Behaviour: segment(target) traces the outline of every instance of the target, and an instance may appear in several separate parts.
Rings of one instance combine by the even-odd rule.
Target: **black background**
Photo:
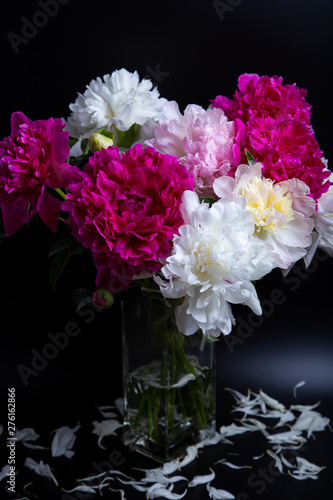
[[[332,34],[333,8],[330,0],[271,0],[225,0],[230,9],[224,12],[222,4],[208,0],[172,1],[161,3],[155,1],[85,2],[71,0],[62,4],[53,16],[40,16],[41,4],[35,1],[13,3],[1,16],[1,138],[10,134],[10,113],[20,110],[33,120],[69,116],[68,106],[92,79],[123,67],[151,80],[158,86],[161,96],[178,102],[182,110],[192,102],[207,107],[210,100],[220,93],[231,97],[236,88],[238,76],[244,72],[282,76],[285,83],[294,83],[308,90],[308,101],[312,106],[312,124],[321,148],[328,159],[332,159]],[[6,430],[7,387],[16,387],[17,428],[32,427],[46,439],[51,431],[63,425],[85,424],[88,431],[77,440],[75,458],[46,459],[44,454],[33,454],[59,470],[61,486],[72,487],[75,478],[91,472],[91,464],[108,459],[109,451],[103,454],[90,434],[90,421],[98,419],[95,404],[112,404],[115,398],[121,396],[121,354],[119,304],[100,315],[91,309],[79,317],[71,300],[71,293],[78,288],[94,288],[95,270],[88,256],[75,257],[59,281],[55,292],[51,292],[48,280],[48,248],[57,239],[35,216],[29,224],[9,239],[2,239],[0,246],[0,347],[0,421],[6,426],[1,442],[0,470],[6,462],[5,436]],[[299,403],[313,403],[321,399],[319,410],[326,416],[333,417],[333,349],[331,304],[332,294],[332,260],[320,251],[306,272],[299,263],[285,280],[277,270],[258,283],[258,294],[266,309],[256,325],[246,308],[235,309],[236,317],[241,316],[248,326],[243,330],[235,328],[230,337],[217,344],[217,401],[219,426],[228,421],[232,402],[224,387],[230,387],[245,392],[249,386],[254,392],[260,388],[289,405],[293,401],[292,388],[302,379],[307,384],[299,390]],[[309,442],[305,457],[327,467],[318,481],[296,481],[289,477],[276,476],[266,481],[263,493],[249,483],[249,471],[223,472],[214,485],[235,492],[237,500],[286,498],[297,499],[332,498],[332,435],[328,429]],[[22,365],[31,369],[34,353],[45,353],[51,336],[73,327],[78,335],[69,338],[67,347],[53,351],[54,356],[39,370],[22,377]],[[17,477],[17,491],[22,493],[22,485],[34,481],[29,490],[43,500],[61,498],[62,493],[49,481],[22,470]],[[248,438],[239,441],[238,453],[258,449],[258,442]],[[129,468],[138,461],[118,444],[113,444],[124,458],[124,467]],[[207,472],[209,453],[193,470],[198,474]],[[207,498],[205,488],[188,492],[185,498]],[[20,465],[31,451],[17,446],[17,459]],[[10,33],[25,37],[26,42],[16,43]],[[5,496],[3,481],[0,485],[0,498]],[[27,20],[40,26],[27,29]],[[144,494],[136,493],[133,498],[144,498]]]

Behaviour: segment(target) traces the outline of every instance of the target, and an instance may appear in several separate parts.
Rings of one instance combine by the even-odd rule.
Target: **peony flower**
[[[117,147],[110,147],[97,152],[90,158],[78,180],[68,187],[69,193],[63,205],[63,209],[69,212],[68,222],[74,235],[83,245],[91,250],[98,270],[96,281],[96,286],[114,291],[120,288],[127,288],[134,276],[150,276],[162,267],[161,261],[171,253],[173,236],[183,222],[180,212],[181,197],[184,191],[193,187],[193,181],[185,167],[179,164],[175,157],[163,154],[150,147],[144,149],[138,143],[121,156]]]
[[[321,195],[328,190],[330,183],[327,179],[329,174],[322,160],[322,154],[311,127],[299,121],[286,119],[261,118],[252,120],[245,125],[236,119],[236,142],[239,156],[242,162],[246,161],[245,150],[249,151],[256,161],[263,163],[263,176],[278,182],[290,179],[297,178],[304,182],[310,188],[310,193],[314,200],[318,200]]]
[[[161,293],[167,298],[175,299],[184,297],[182,304],[176,307],[175,314],[178,328],[186,335],[191,335],[201,328],[204,334],[215,336],[229,334],[235,321],[229,304],[243,304],[248,306],[257,314],[261,314],[261,307],[252,280],[261,278],[265,273],[265,269],[253,264],[262,251],[263,243],[254,237],[254,225],[251,214],[245,208],[245,199],[232,200],[220,199],[210,207],[207,203],[200,203],[196,193],[188,191],[183,195],[183,204],[181,209],[185,224],[179,228],[179,234],[174,236],[172,255],[166,259],[166,263],[161,270],[164,279],[157,277],[155,279],[159,285]]]
[[[119,131],[126,131],[135,123],[142,125],[149,119],[162,119],[162,106],[166,100],[159,97],[159,93],[150,80],[146,79],[139,80],[138,72],[131,73],[123,68],[105,76],[91,81],[83,94],[79,94],[76,101],[68,106],[72,112],[68,119],[68,129],[72,137],[87,136],[104,128],[110,128],[113,124]]]
[[[178,104],[173,101],[165,104],[163,108],[165,119],[154,127],[154,137],[145,141],[146,145],[153,146],[159,151],[177,156],[181,164],[187,168],[194,178],[194,189],[201,197],[214,197],[212,186],[214,180],[220,176],[233,173],[234,167],[233,149],[234,145],[234,123],[228,120],[223,111],[216,109],[205,110],[201,107],[196,105],[187,105],[183,116],[179,110]],[[143,136],[151,134],[151,125],[149,121],[143,128]]]
[[[264,117],[270,117],[274,118],[283,117],[287,117],[310,124],[310,111],[311,107],[307,102],[305,98],[307,92],[305,89],[299,88],[294,84],[282,84],[282,77],[272,76],[274,77],[264,76],[260,77],[256,74],[242,74],[238,80],[238,86],[239,90],[235,92],[232,100],[221,95],[211,100],[213,107],[222,109],[231,121],[239,117],[244,123],[253,118]]]
[[[311,196],[317,201],[321,195],[327,191],[330,185],[327,181],[328,174],[322,161],[322,154],[310,123],[310,112],[311,106],[305,101],[306,90],[298,88],[295,84],[291,85],[283,85],[281,77],[275,76],[271,77],[265,76],[260,77],[256,74],[244,74],[239,77],[238,85],[239,90],[235,92],[233,100],[220,95],[211,101],[213,106],[224,111],[229,119],[235,121],[235,139],[236,145],[234,154],[238,164],[246,162],[246,151],[250,152],[256,162],[263,162],[264,168],[263,172],[264,176],[278,182],[294,178],[298,178],[307,184],[310,189]]]
[[[70,150],[68,144],[69,134],[63,131],[65,125],[61,119],[53,119],[32,121],[20,112],[12,113],[11,122],[11,135],[0,142],[0,201],[5,228],[7,235],[11,235],[19,229],[37,212],[45,223],[51,230],[55,232],[61,208],[61,202],[47,192],[45,188],[65,188],[75,176],[78,171],[77,167],[71,166],[65,162]]]
[[[275,183],[270,179],[265,178],[262,173],[263,167],[259,162],[251,166],[243,164],[238,167],[235,174],[235,178],[223,177],[214,181],[214,190],[218,196],[231,200],[236,200],[240,197],[246,200],[246,209],[252,216],[255,227],[254,236],[262,241],[265,246],[265,251],[261,256],[262,262],[271,267],[267,272],[276,267],[287,269],[295,262],[306,255],[306,249],[312,242],[313,221],[311,217],[315,209],[315,203],[309,195],[309,188],[300,180],[294,179],[279,183]]]
[[[330,176],[330,180],[332,183],[328,191],[319,198],[317,208],[313,215],[315,225],[315,229],[319,236],[318,240],[316,242],[316,247],[318,246],[324,250],[329,256],[333,257],[333,173],[329,171]]]

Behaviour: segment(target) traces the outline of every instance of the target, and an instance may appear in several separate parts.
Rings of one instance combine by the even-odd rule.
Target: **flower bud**
[[[112,293],[108,290],[103,288],[96,290],[92,297],[93,303],[98,309],[106,309],[112,306],[114,302],[114,297]]]
[[[92,152],[101,151],[102,148],[106,149],[114,144],[114,137],[112,133],[106,130],[103,130],[96,133],[91,134],[88,140],[88,144],[89,148]]]

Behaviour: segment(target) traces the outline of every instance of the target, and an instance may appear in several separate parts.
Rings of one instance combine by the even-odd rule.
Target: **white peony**
[[[331,185],[328,191],[319,198],[316,212],[312,215],[315,222],[315,228],[319,236],[319,237],[316,243],[321,248],[330,256],[333,257],[333,185]],[[329,176],[329,180],[333,183],[333,173]]]
[[[245,200],[241,199],[231,202],[223,198],[210,206],[206,203],[200,203],[198,194],[186,190],[183,196],[182,213],[185,224],[179,228],[179,235],[175,235],[173,253],[166,260],[166,264],[162,269],[163,279],[159,277],[155,278],[160,287],[160,291],[165,297],[175,299],[184,297],[183,303],[175,308],[177,327],[186,335],[194,334],[198,329],[212,336],[218,336],[221,332],[225,335],[229,334],[235,321],[231,311],[230,303],[247,305],[257,314],[261,314],[260,302],[251,280],[259,279],[266,273],[265,268],[253,265],[262,250],[263,243],[254,237],[254,225],[251,214],[245,210]]]
[[[235,178],[223,176],[214,182],[214,191],[218,196],[227,198],[231,201],[240,198],[244,199],[246,203],[246,210],[252,215],[255,226],[254,236],[264,242],[264,251],[261,256],[265,261],[270,270],[276,267],[287,269],[299,259],[306,256],[308,247],[312,244],[312,233],[314,224],[311,217],[315,209],[315,202],[309,195],[309,187],[299,179],[292,179],[275,184],[273,181],[262,176],[262,166],[259,162],[250,166],[243,164],[238,167],[235,173]]]
[[[150,80],[146,79],[139,80],[138,72],[131,73],[123,68],[115,71],[110,75],[104,75],[103,80],[99,77],[88,84],[84,94],[79,94],[75,102],[68,106],[72,112],[67,121],[67,129],[72,137],[87,137],[91,134],[103,128],[110,128],[113,124],[119,131],[126,131],[135,123],[142,125],[149,119],[162,119],[163,115],[162,110],[163,105],[167,100],[159,97],[159,93]]]

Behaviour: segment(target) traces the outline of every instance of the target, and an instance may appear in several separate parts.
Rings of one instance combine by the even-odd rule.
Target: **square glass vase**
[[[122,351],[124,415],[123,442],[132,449],[162,463],[178,458],[185,454],[188,446],[198,444],[206,438],[215,435],[215,342],[205,342],[201,332],[187,337],[177,330],[173,308],[167,303],[159,291],[142,290],[131,300],[123,300],[122,305]]]

